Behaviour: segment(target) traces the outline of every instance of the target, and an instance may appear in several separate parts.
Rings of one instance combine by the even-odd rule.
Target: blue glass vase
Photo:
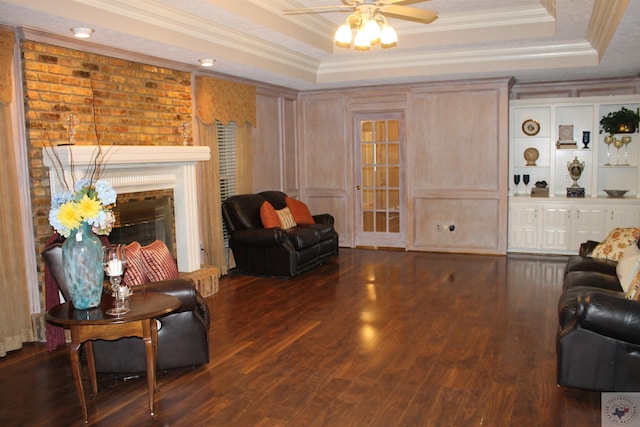
[[[74,308],[82,310],[97,307],[100,303],[103,288],[104,274],[102,263],[103,252],[101,240],[94,234],[89,224],[83,222],[79,228],[72,230],[70,236],[64,242],[62,246],[62,258],[65,277]]]

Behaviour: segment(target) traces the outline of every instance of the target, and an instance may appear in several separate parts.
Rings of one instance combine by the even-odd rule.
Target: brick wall
[[[182,124],[191,121],[192,111],[191,77],[190,73],[89,53],[31,41],[22,41],[25,111],[32,207],[34,212],[33,223],[39,269],[41,304],[44,309],[43,268],[40,255],[46,241],[54,232],[48,221],[50,198],[48,169],[43,166],[43,144],[55,145],[68,143],[65,119],[68,113],[75,114],[78,121],[75,139],[77,145],[113,144],[122,145],[182,145]]]

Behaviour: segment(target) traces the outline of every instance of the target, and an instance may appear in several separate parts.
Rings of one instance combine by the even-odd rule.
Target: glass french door
[[[356,157],[360,162],[356,179],[356,245],[363,246],[406,247],[403,209],[403,176],[402,151],[404,135],[402,113],[364,113],[356,116]]]

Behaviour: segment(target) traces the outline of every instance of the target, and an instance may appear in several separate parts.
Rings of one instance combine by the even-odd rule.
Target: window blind
[[[227,200],[227,198],[236,194],[236,124],[230,121],[229,125],[224,125],[218,121],[216,121],[219,156],[220,178],[220,187],[221,201]],[[223,222],[224,247],[228,249],[228,241],[229,235]]]

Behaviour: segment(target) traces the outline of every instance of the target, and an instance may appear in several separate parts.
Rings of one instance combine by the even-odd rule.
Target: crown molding
[[[379,78],[381,73],[390,78],[446,74],[457,74],[466,73],[471,67],[476,72],[487,72],[513,70],[514,63],[525,69],[549,67],[573,67],[598,65],[597,53],[587,41],[577,41],[560,45],[544,45],[530,46],[448,51],[414,51],[392,56],[383,54],[366,58],[343,58],[339,61],[328,60],[323,62],[318,72],[318,83],[333,83],[347,81],[360,81],[369,78]]]
[[[595,0],[593,12],[588,26],[586,38],[597,51],[601,60],[629,4],[630,0]]]

